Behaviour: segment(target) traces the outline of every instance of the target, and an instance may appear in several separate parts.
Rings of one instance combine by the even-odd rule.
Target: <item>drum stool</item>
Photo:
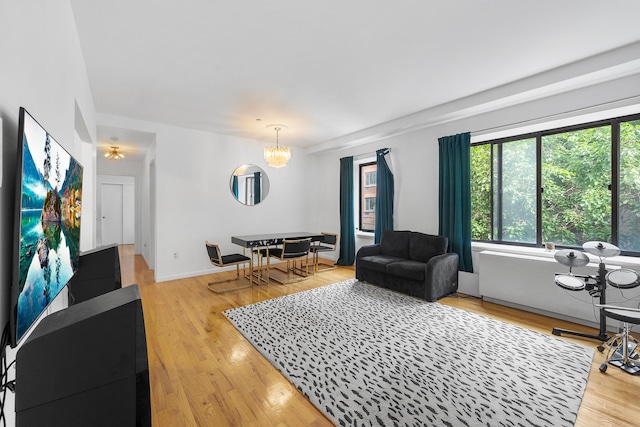
[[[639,343],[630,333],[632,326],[640,324],[640,310],[631,308],[607,305],[601,305],[595,304],[602,309],[601,313],[608,317],[622,322],[622,327],[619,333],[611,337],[606,344],[608,348],[607,354],[605,360],[600,366],[600,372],[606,372],[608,364],[614,365],[631,374],[636,374],[640,373],[640,356],[636,350]]]

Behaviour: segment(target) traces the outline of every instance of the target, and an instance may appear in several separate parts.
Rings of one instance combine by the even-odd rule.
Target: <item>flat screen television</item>
[[[83,167],[23,108],[19,109],[17,180],[15,222],[14,265],[11,296],[10,320],[11,346],[15,347],[30,329],[43,312],[65,286],[78,269]]]

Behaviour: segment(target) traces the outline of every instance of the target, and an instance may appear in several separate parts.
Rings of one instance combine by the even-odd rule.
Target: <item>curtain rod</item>
[[[376,152],[371,152],[373,153],[363,153],[356,155],[354,155],[352,156],[354,161],[357,160],[359,160],[363,158],[372,157],[376,157]],[[391,148],[386,148],[390,153],[391,149]]]
[[[618,103],[634,100],[640,100],[640,95],[625,98],[593,105],[588,107],[584,107],[560,113],[556,113],[531,119],[520,121],[505,125],[496,126],[474,131],[471,132],[471,136],[478,136],[487,133],[495,132],[529,124],[535,124],[541,121],[545,121],[556,118],[560,119],[567,115],[582,112],[587,112],[592,109],[601,107],[614,105]],[[627,107],[632,105],[624,105],[618,108]],[[599,111],[592,111],[595,113]]]

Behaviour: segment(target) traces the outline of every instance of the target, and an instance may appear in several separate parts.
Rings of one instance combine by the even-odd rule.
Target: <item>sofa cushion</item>
[[[423,281],[425,277],[426,264],[423,262],[408,260],[404,260],[402,261],[394,262],[387,265],[387,273],[397,276],[418,281]]]
[[[387,272],[387,265],[395,262],[404,261],[404,259],[396,257],[385,255],[373,255],[369,256],[366,256],[358,260],[358,268],[364,268],[379,272]]]
[[[447,252],[448,241],[447,237],[431,235],[418,232],[412,232],[409,238],[409,255],[407,258],[416,261],[426,262],[434,256],[443,254]]]
[[[382,233],[380,245],[382,255],[383,254],[399,258],[409,259],[409,239],[412,231],[403,231],[387,230]]]

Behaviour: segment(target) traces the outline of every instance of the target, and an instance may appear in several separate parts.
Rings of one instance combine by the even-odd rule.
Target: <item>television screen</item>
[[[25,109],[21,107],[19,126],[19,154],[16,201],[16,239],[11,318],[12,346],[16,346],[41,314],[64,287],[77,270],[79,254],[82,177],[83,168]]]

